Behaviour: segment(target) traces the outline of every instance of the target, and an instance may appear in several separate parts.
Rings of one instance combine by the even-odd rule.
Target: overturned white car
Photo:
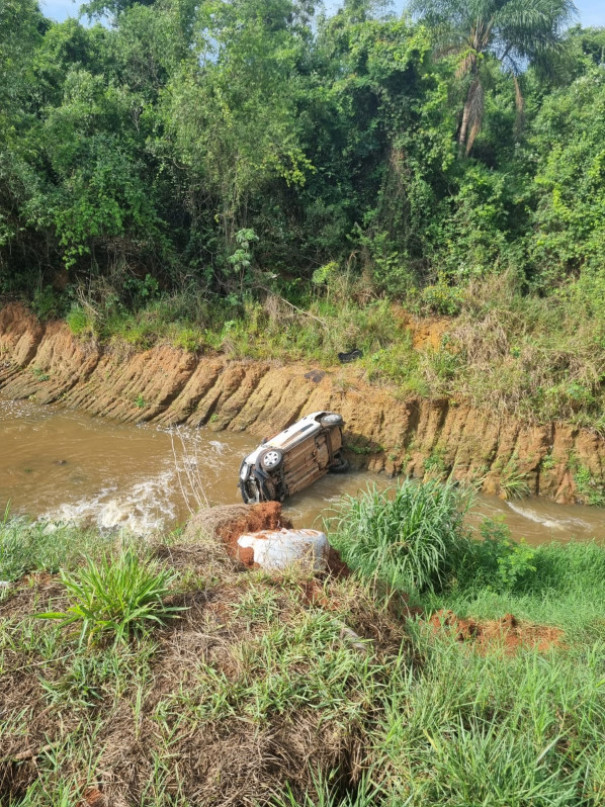
[[[249,503],[274,500],[281,501],[311,484],[328,472],[343,472],[348,468],[348,464],[341,455],[343,418],[337,413],[322,411],[308,415],[270,439],[264,440],[258,448],[244,459],[240,468],[239,485],[244,502]]]

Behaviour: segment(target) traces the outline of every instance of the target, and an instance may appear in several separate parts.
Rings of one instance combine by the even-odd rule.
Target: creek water
[[[199,506],[241,502],[237,482],[240,461],[259,443],[253,435],[205,429],[171,431],[151,425],[132,426],[105,419],[95,419],[79,412],[0,399],[0,518],[8,502],[12,514],[25,514],[50,520],[86,523],[109,529],[121,527],[142,535],[175,527]],[[596,538],[605,541],[605,510],[580,506],[563,506],[537,498],[507,503],[495,497],[477,495],[467,520],[476,527],[484,516],[504,518],[516,540],[523,537],[533,544],[547,541]],[[343,494],[354,494],[372,484],[384,489],[395,482],[383,475],[354,472],[342,475],[329,475],[288,501],[284,509],[298,527],[318,527]]]

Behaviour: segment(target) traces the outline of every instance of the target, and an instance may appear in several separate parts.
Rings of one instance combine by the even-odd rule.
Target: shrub
[[[502,518],[496,519],[485,518],[480,527],[482,541],[469,541],[467,553],[462,557],[457,570],[458,581],[462,588],[471,587],[475,589],[484,588],[498,592],[511,591],[518,589],[527,584],[535,577],[536,568],[535,563],[536,550],[522,541],[518,543],[511,539],[509,529]]]
[[[422,291],[420,296],[421,308],[430,313],[448,316],[454,316],[460,313],[463,296],[461,290],[454,286],[449,285],[446,278],[442,274],[436,284],[426,286]]]
[[[98,562],[89,559],[86,566],[73,573],[61,572],[61,578],[72,603],[65,612],[46,612],[39,617],[60,620],[63,626],[81,623],[81,641],[86,637],[89,642],[100,637],[113,635],[116,642],[125,640],[129,635],[140,631],[151,623],[157,624],[181,609],[175,606],[167,606],[162,599],[168,594],[174,575],[153,565],[144,562],[131,550],[126,550],[116,560],[107,554]]]
[[[367,576],[374,577],[392,586],[422,590],[442,587],[455,564],[456,558],[467,549],[468,539],[463,527],[463,517],[468,504],[468,496],[451,483],[441,484],[432,480],[421,484],[407,480],[391,490],[379,492],[374,486],[357,498],[347,496],[342,501],[338,513],[331,523],[334,532],[330,538],[348,564]]]
[[[67,324],[72,334],[76,336],[89,337],[94,336],[95,326],[94,320],[90,312],[86,310],[80,305],[73,305],[66,317]]]

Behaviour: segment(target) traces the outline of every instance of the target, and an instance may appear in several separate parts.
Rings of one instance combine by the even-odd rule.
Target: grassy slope
[[[437,338],[415,349],[408,326],[410,318],[399,306],[377,299],[362,279],[340,278],[336,286],[320,292],[299,309],[276,296],[269,296],[264,304],[249,302],[242,307],[229,309],[185,295],[154,302],[135,314],[97,309],[73,309],[67,319],[74,333],[127,341],[141,348],[165,339],[187,350],[220,350],[234,357],[289,360],[316,360],[328,365],[335,364],[337,352],[358,348],[364,350],[363,366],[370,381],[395,383],[402,394],[465,396],[473,402],[531,420],[566,419],[604,431],[605,312],[602,291],[583,278],[546,298],[519,294],[513,278],[496,276],[460,290],[439,285],[426,288],[409,306],[422,316],[415,328],[421,332],[431,328],[435,314],[448,316]]]
[[[65,588],[55,576],[22,578],[0,601],[0,804],[37,806],[77,805],[82,794],[99,784],[119,803],[155,807],[234,804],[341,805],[499,805],[509,807],[599,805],[605,803],[605,667],[604,550],[591,544],[543,547],[530,557],[509,546],[495,548],[502,574],[493,575],[493,553],[462,556],[450,542],[446,556],[456,555],[465,567],[442,566],[446,588],[417,587],[412,597],[427,611],[447,606],[481,618],[511,611],[524,619],[560,626],[565,632],[563,643],[541,654],[528,647],[509,657],[497,644],[482,653],[444,633],[437,635],[419,618],[409,620],[406,603],[396,592],[383,599],[380,557],[361,565],[357,577],[318,584],[293,573],[280,578],[240,572],[213,542],[184,545],[169,536],[159,546],[138,548],[143,564],[175,574],[167,604],[185,606],[181,617],[120,643],[80,641],[79,634],[32,615],[68,605]],[[105,548],[95,534],[49,533],[22,523],[5,523],[0,536],[0,577],[18,578],[26,570],[79,569],[83,553],[96,558]],[[332,538],[351,561],[358,542],[355,517]],[[439,498],[441,510],[456,505],[454,493]],[[404,586],[406,564],[389,578]],[[27,556],[18,554],[15,537],[27,544]],[[428,506],[422,523],[436,525]]]

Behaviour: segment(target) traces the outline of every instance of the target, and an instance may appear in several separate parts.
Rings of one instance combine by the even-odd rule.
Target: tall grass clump
[[[163,602],[176,575],[143,560],[130,549],[115,558],[107,554],[98,561],[89,559],[85,566],[72,573],[61,572],[61,577],[71,604],[65,612],[45,612],[39,617],[60,620],[61,625],[66,626],[76,624],[81,626],[80,639],[90,641],[104,637],[113,637],[116,642],[123,641],[133,634],[162,621],[182,609]]]
[[[469,502],[468,494],[451,484],[428,481],[421,484],[407,480],[396,487],[380,492],[374,486],[357,497],[346,496],[341,501],[337,515],[329,522],[332,542],[350,567],[357,570],[364,576],[376,579],[391,586],[422,591],[442,588],[457,559],[466,550],[468,539],[462,522]]]

